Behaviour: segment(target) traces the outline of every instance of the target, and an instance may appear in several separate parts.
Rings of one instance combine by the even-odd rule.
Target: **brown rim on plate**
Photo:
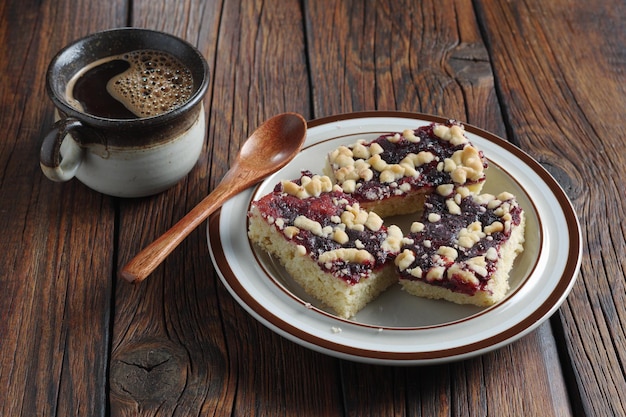
[[[475,342],[440,350],[397,352],[365,349],[334,342],[304,331],[275,315],[255,299],[241,284],[231,269],[222,246],[219,225],[221,211],[216,212],[210,219],[208,227],[209,242],[216,266],[226,283],[248,309],[271,326],[288,336],[295,338],[295,341],[318,347],[330,353],[338,353],[353,358],[365,358],[392,362],[425,361],[433,362],[450,358],[469,357],[511,342],[529,332],[555,311],[568,293],[574,281],[579,267],[582,248],[579,223],[570,201],[554,178],[536,161],[517,147],[493,134],[464,123],[465,130],[493,143],[515,155],[537,174],[553,192],[566,218],[569,238],[568,259],[557,285],[543,303],[522,320],[506,330]],[[442,123],[449,119],[428,115],[414,113],[373,111],[337,115],[314,120],[308,123],[309,128],[340,121],[367,118],[403,118]],[[438,326],[418,327],[390,327],[369,325],[346,320],[348,324],[393,330],[416,330],[432,328]],[[504,302],[464,319],[438,325],[443,326],[472,318],[491,310]],[[305,303],[280,285],[273,281],[284,292],[301,303]],[[338,320],[344,320],[317,308],[316,311]],[[523,283],[514,291],[520,291]],[[536,261],[531,270],[536,269]],[[527,194],[532,203],[532,198]]]

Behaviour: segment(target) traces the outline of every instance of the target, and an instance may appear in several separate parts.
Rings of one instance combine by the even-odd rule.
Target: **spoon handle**
[[[155,270],[170,253],[198,226],[211,214],[228,200],[233,194],[238,192],[237,188],[230,179],[232,168],[214,190],[166,232],[146,247],[124,266],[120,273],[123,278],[132,283],[137,283],[142,281]]]

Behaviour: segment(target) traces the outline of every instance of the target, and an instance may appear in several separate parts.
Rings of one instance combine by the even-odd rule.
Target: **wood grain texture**
[[[0,416],[31,415],[141,416],[204,415],[227,416],[517,416],[626,415],[621,397],[626,388],[626,317],[624,200],[620,179],[626,176],[623,147],[626,130],[622,122],[626,102],[625,5],[623,1],[527,0],[358,1],[352,0],[221,1],[217,0],[55,1],[7,0],[0,7],[0,201]],[[266,329],[241,308],[218,279],[208,254],[205,228],[196,229],[145,282],[135,287],[117,278],[117,269],[178,220],[218,184],[245,139],[260,123],[279,112],[296,111],[311,119],[339,113],[374,109],[422,112],[459,119],[507,138],[541,162],[558,180],[572,200],[583,229],[584,254],[580,276],[569,298],[553,318],[520,340],[491,353],[456,363],[419,367],[387,367],[340,360],[300,346]],[[160,195],[138,199],[115,199],[93,192],[76,181],[58,185],[44,178],[37,161],[41,139],[52,122],[53,108],[44,91],[44,75],[49,60],[65,43],[91,32],[118,26],[142,27],[172,32],[197,46],[210,63],[211,82],[204,102],[208,120],[207,139],[199,162],[186,179]]]
[[[370,109],[416,111],[459,119],[504,136],[506,130],[497,98],[492,71],[487,50],[481,39],[473,9],[468,2],[421,2],[419,8],[412,2],[391,2],[369,9],[358,2],[312,2],[307,3],[306,18],[313,22],[341,20],[341,16],[350,16],[343,25],[333,25],[331,31],[317,31],[310,23],[307,30],[315,116]],[[444,365],[416,371],[407,371],[415,381],[394,410],[376,408],[379,403],[386,408],[389,403],[376,401],[381,379],[387,381],[395,379],[390,375],[354,371],[346,374],[355,376],[342,382],[354,415],[386,415],[406,412],[410,415],[451,415],[470,409],[499,410],[500,415],[569,415],[569,408],[560,399],[565,390],[561,369],[548,368],[558,354],[548,324],[541,328],[541,337],[536,333],[500,351],[458,364]],[[515,387],[523,386],[530,378],[540,387],[530,400]],[[508,381],[504,387],[497,369],[517,369],[507,375]],[[348,368],[360,369],[360,365],[344,364]],[[463,371],[464,379],[454,378]],[[327,91],[338,91],[334,95]]]
[[[123,23],[125,7],[121,1],[114,8],[103,4],[61,1],[54,3],[27,1],[5,1],[0,7],[0,41],[2,57],[0,64],[0,122],[3,131],[0,147],[0,218],[3,254],[0,258],[0,387],[0,415],[104,415],[107,407],[106,383],[113,269],[114,213],[112,200],[90,191],[78,183],[55,184],[44,178],[38,166],[39,148],[42,137],[52,124],[52,107],[44,92],[45,73],[49,60],[62,46],[87,33]],[[91,18],[84,20],[87,4]]]
[[[622,218],[626,208],[618,195],[623,195],[619,181],[625,176],[623,142],[626,132],[623,121],[626,98],[625,54],[626,30],[623,24],[626,8],[622,1],[605,1],[598,3],[545,2],[537,1],[512,2],[480,1],[480,14],[485,26],[506,114],[512,133],[523,148],[542,163],[559,181],[573,202],[583,229],[584,254],[579,280],[557,317],[568,356],[566,367],[570,369],[570,390],[578,411],[586,415],[625,415],[626,411],[620,395],[626,388],[624,367],[626,308],[624,256],[626,252],[625,231]]]
[[[285,385],[283,379],[292,374],[289,368],[280,367],[272,347],[278,338],[244,312],[217,282],[206,247],[206,230],[202,228],[193,233],[146,282],[135,288],[119,282],[116,294],[116,317],[111,368],[112,410],[119,415],[170,415],[174,413],[206,413],[247,415],[258,406],[267,413],[283,409],[294,384]],[[263,121],[279,112],[294,111],[307,115],[306,70],[303,51],[301,19],[292,19],[300,13],[296,2],[267,5],[252,2],[205,5],[201,2],[135,2],[135,17],[139,26],[163,29],[183,37],[191,33],[208,31],[208,36],[196,39],[211,66],[211,85],[205,101],[209,120],[207,144],[197,166],[184,183],[155,198],[126,203],[121,206],[120,259],[129,259],[133,252],[161,234],[214,187],[224,174],[246,137]],[[163,15],[185,15],[177,27],[163,26],[157,17]],[[168,396],[151,388],[158,384],[170,386]],[[259,334],[260,340],[251,339],[249,327]],[[290,37],[290,48],[285,47],[279,40]],[[156,353],[147,363],[141,362],[151,351]],[[137,392],[128,389],[125,381],[132,381]],[[181,11],[195,9],[198,13]]]
[[[118,278],[115,295],[115,320],[112,330],[112,347],[110,369],[110,403],[112,415],[153,415],[228,414],[234,393],[234,386],[228,372],[228,353],[225,346],[219,308],[215,300],[216,289],[208,256],[204,230],[198,229],[192,233],[144,283],[134,286]],[[211,153],[208,140],[197,165],[187,177],[174,187],[159,195],[150,198],[120,201],[118,246],[119,250],[118,268],[179,220],[189,210],[209,193],[209,177],[208,166]],[[198,48],[208,60],[211,72],[219,24],[219,3],[213,8],[194,1],[172,2],[158,2],[136,1],[130,13],[133,26],[166,31],[187,40]],[[215,82],[211,81],[204,101],[206,110],[209,104]]]

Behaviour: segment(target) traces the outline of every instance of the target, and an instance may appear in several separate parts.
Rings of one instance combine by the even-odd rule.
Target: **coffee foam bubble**
[[[127,61],[130,65],[129,69],[111,79],[107,84],[107,91],[133,113],[140,118],[159,115],[181,106],[188,101],[193,92],[193,80],[190,70],[174,57],[164,52],[151,50],[138,50],[121,55],[117,58]]]

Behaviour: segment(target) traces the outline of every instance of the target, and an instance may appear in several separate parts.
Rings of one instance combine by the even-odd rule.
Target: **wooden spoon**
[[[306,134],[306,122],[301,115],[294,113],[284,113],[271,118],[256,129],[243,145],[234,163],[214,190],[169,230],[135,256],[120,272],[121,276],[130,282],[141,282],[198,226],[212,213],[221,206],[230,198],[253,185],[284,166],[298,154],[304,142]]]

